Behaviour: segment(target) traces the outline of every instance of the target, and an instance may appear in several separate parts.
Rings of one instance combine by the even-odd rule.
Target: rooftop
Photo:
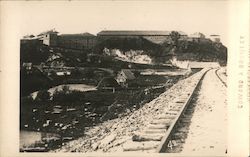
[[[106,30],[108,31],[104,30],[106,31],[102,31],[97,34],[97,35],[101,36],[110,35],[117,35],[117,36],[121,35],[125,35],[129,36],[133,35],[138,36],[142,36],[147,35],[152,36],[157,35],[161,35],[165,36],[170,35],[171,31],[135,31],[123,30],[125,31],[121,30],[123,31],[117,30]],[[187,34],[181,31],[178,32],[182,35],[186,35]]]
[[[96,36],[90,33],[86,32],[85,33],[71,34],[63,34],[59,36],[71,36],[69,37],[76,36],[88,37],[92,37]]]
[[[209,36],[219,36],[221,35],[213,34],[211,35]]]
[[[131,70],[127,69],[123,69],[121,70],[127,78],[127,79],[131,80],[136,78],[135,77],[133,73],[132,74]]]
[[[57,30],[56,32],[55,29],[51,29],[53,30],[50,30],[43,32],[37,35],[39,36],[47,34],[58,34]]]

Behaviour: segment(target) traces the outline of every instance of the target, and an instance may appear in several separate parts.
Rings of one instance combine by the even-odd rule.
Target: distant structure
[[[198,42],[206,40],[205,39],[205,35],[199,32],[196,32],[192,34],[189,36],[190,41],[194,41]]]
[[[135,77],[133,73],[134,72],[130,72],[132,71],[128,69],[123,69],[117,74],[116,79],[116,81],[123,87],[128,87],[128,82],[135,79]]]
[[[98,82],[97,89],[106,90],[112,90],[113,92],[114,93],[117,88],[120,88],[120,86],[117,82],[113,77],[104,77],[99,83]]]
[[[32,63],[30,62],[26,63],[24,62],[22,66],[23,66],[23,68],[27,70],[31,70],[32,68]]]
[[[47,31],[41,33],[36,36],[32,35],[27,35],[22,38],[24,39],[21,39],[21,43],[27,43],[27,42],[36,44],[37,43],[41,43],[48,46],[55,47],[59,47],[67,49],[84,50],[92,50],[96,46],[99,41],[102,41],[110,39],[125,39],[130,38],[145,39],[152,42],[156,44],[169,43],[170,45],[172,40],[171,37],[171,31],[141,31],[143,30],[133,31],[108,30],[104,30],[100,32],[96,36],[87,32],[83,33],[75,34],[64,34],[58,35],[58,32],[54,29]],[[210,42],[212,41],[218,43],[220,42],[220,36],[218,35],[210,35],[209,39],[205,37],[205,35],[199,32],[194,33],[189,36],[185,33],[181,31],[176,31],[180,34],[180,38],[177,40],[183,40],[199,42]],[[137,42],[140,43],[140,40]]]
[[[44,32],[41,33],[37,35],[37,39],[40,40],[41,40],[44,45],[53,46],[57,46],[58,35],[57,37],[58,32],[56,31],[54,30],[56,29],[54,29]]]
[[[98,33],[97,36],[99,40],[106,40],[112,38],[143,38],[148,40],[154,43],[159,44],[164,43],[162,42],[170,41],[171,39],[170,35],[171,31],[116,31],[108,30],[110,31],[105,30]],[[180,40],[184,40],[187,39],[188,35],[181,31],[177,32],[180,34]]]
[[[220,35],[218,35],[212,34],[214,35],[210,35],[210,38],[213,42],[220,43]]]
[[[191,33],[190,38],[205,38],[205,35],[199,32],[196,32],[192,34]]]
[[[58,32],[53,29],[52,30],[46,31],[39,34],[37,36],[31,35],[24,36],[22,40],[21,38],[21,43],[34,42],[40,42],[45,45],[53,47],[60,47],[68,49],[87,50],[91,50],[96,44],[96,36],[87,32],[79,34],[66,34],[58,35]]]
[[[37,37],[33,35],[28,35],[24,36],[21,40],[21,44],[30,43],[37,44],[35,43],[39,43],[42,41],[38,40],[37,41]]]
[[[96,36],[87,32],[80,34],[64,34],[60,35],[58,39],[58,44],[59,42],[60,47],[72,49],[89,50],[91,50],[96,44]]]
[[[36,36],[32,35],[27,35],[23,37],[23,39],[30,40],[34,38]]]

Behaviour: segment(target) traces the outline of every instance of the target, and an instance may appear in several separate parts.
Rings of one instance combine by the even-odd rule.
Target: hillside
[[[118,70],[126,68],[137,68],[141,69],[154,68],[170,68],[170,67],[163,65],[142,64],[135,62],[131,62],[128,60],[120,60],[115,57],[106,55],[101,50],[97,52],[97,50],[94,52],[96,53],[80,50],[67,49],[55,47],[50,47],[43,45],[39,43],[26,43],[21,45],[20,58],[21,64],[25,62],[31,62],[35,65],[45,64],[46,66],[57,67],[63,66],[70,67],[94,67],[107,68],[115,70]],[[153,47],[147,46],[143,47],[150,50],[151,56],[149,56],[153,58],[153,52],[159,52]],[[128,49],[131,46],[128,44]],[[132,47],[136,49],[136,47]],[[142,47],[138,47],[138,49],[140,48]],[[156,46],[158,45],[153,45]]]
[[[151,42],[145,39],[141,38],[115,38],[107,40],[101,42],[96,46],[99,52],[105,48],[112,50],[117,49],[125,54],[131,50],[140,52],[140,55],[145,55],[150,56],[153,63],[168,63],[172,56],[176,56],[178,60],[182,60],[203,61],[217,61],[221,63],[221,64],[225,64],[227,59],[227,48],[221,43],[217,43],[210,41],[201,42],[193,41],[189,41],[185,40],[179,41],[175,44],[166,42],[160,45]]]
[[[145,63],[156,64],[169,63],[169,60],[174,56],[179,60],[204,61],[215,61],[221,64],[226,64],[227,56],[227,48],[221,43],[212,42],[211,40],[200,41],[180,40],[172,39],[172,42],[166,42],[161,44],[157,44],[150,41],[141,37],[139,38],[112,38],[105,40],[99,40],[93,51],[89,52],[88,51],[78,50],[59,48],[53,48],[43,45],[38,42],[33,42],[29,43],[21,44],[21,54],[20,52],[21,63],[26,62],[31,62],[37,65],[43,62],[44,63],[50,65],[54,61],[53,56],[58,61],[63,62],[64,66],[83,67],[103,67],[115,69],[128,68],[130,62],[134,64],[139,63]],[[105,54],[105,49],[107,49],[111,52],[116,50],[115,55],[109,54]],[[138,64],[140,67],[142,66]]]
[[[227,49],[224,45],[220,43],[208,42],[181,42],[177,49],[177,57],[179,60],[183,60],[202,61],[217,61],[221,63],[226,63],[227,57]]]

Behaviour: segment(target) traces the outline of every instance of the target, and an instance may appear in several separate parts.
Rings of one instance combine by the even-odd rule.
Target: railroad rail
[[[204,69],[200,72],[191,79],[190,80],[187,88],[183,91],[181,91],[181,96],[176,98],[168,108],[159,115],[152,121],[150,123],[147,127],[140,132],[134,133],[132,139],[123,144],[122,148],[124,152],[133,152],[137,151],[148,152],[154,152],[159,153],[166,152],[166,149],[175,145],[175,143],[173,139],[175,131],[175,130],[180,122],[181,118],[181,117],[185,116],[184,112],[185,112],[193,96],[194,92],[197,88],[200,82],[203,78],[206,73],[212,69]]]
[[[172,141],[172,137],[175,131],[175,130],[178,126],[182,117],[185,117],[185,115],[184,113],[189,105],[192,98],[194,94],[194,93],[207,72],[212,69],[208,69],[210,70],[205,71],[201,77],[192,87],[189,95],[186,99],[182,105],[180,112],[178,113],[173,122],[169,127],[167,130],[167,132],[161,141],[160,145],[157,148],[156,152],[161,153],[166,151],[167,147],[173,148],[171,147],[174,145],[176,145],[176,143]]]
[[[184,141],[185,137],[181,137],[187,135],[190,122],[195,108],[192,102],[201,81],[207,72],[213,68],[205,68],[200,71],[182,80],[177,83],[167,91],[145,105],[137,111],[114,122],[105,122],[102,127],[96,127],[97,131],[96,130],[97,135],[90,138],[91,143],[83,147],[81,142],[78,149],[81,150],[85,147],[86,152],[100,151],[105,152],[148,152],[146,153],[179,152],[175,149],[181,149],[181,145]],[[90,131],[91,134],[96,131],[94,129]],[[103,133],[98,133],[98,130],[103,130]],[[84,141],[87,143],[85,139],[81,141]],[[76,150],[76,147],[72,148]]]
[[[217,70],[215,71],[216,75],[219,79],[224,85],[226,87],[227,87],[227,83],[222,79],[218,73],[219,69],[215,69]]]

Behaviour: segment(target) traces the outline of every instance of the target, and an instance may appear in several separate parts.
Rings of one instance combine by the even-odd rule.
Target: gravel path
[[[225,155],[227,143],[227,116],[226,93],[226,87],[223,85],[215,74],[215,70],[210,70],[205,76],[202,82],[200,90],[198,94],[198,98],[196,102],[196,106],[193,115],[189,129],[189,132],[181,153],[185,154],[198,154],[200,155],[205,154],[209,156],[221,155]]]

